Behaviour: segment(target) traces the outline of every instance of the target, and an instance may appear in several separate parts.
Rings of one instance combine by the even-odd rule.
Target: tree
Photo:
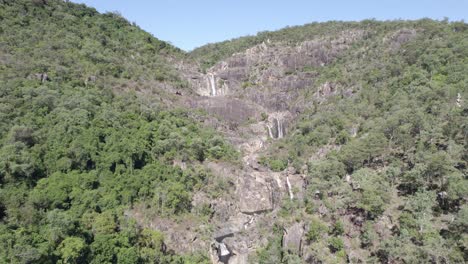
[[[314,242],[319,240],[322,236],[322,235],[327,233],[328,231],[328,226],[322,221],[318,218],[314,216],[311,220],[310,227],[309,225],[309,230],[306,235],[307,240],[310,242]]]
[[[330,158],[330,159],[312,162],[308,164],[309,172],[308,179],[309,177],[309,184],[311,188],[314,192],[317,189],[321,191],[324,191],[332,193],[335,190],[342,184],[344,177],[346,173],[344,164],[336,159]]]
[[[84,254],[87,247],[85,242],[82,238],[76,237],[66,237],[61,243],[58,248],[58,251],[61,258],[62,263],[81,263],[81,261],[83,261]]]
[[[365,210],[370,218],[374,218],[382,214],[390,198],[388,191],[389,189],[389,185],[385,178],[381,173],[377,173],[373,170],[366,168],[354,172],[351,176],[353,184],[359,191],[354,193],[356,201],[356,206]]]
[[[367,162],[371,162],[385,154],[385,149],[389,143],[383,133],[377,133],[370,133],[366,136],[359,139],[353,140],[348,144],[345,145],[339,155],[341,161],[347,165],[348,170],[354,170],[358,169],[363,166]]]
[[[118,253],[117,256],[117,263],[120,264],[129,264],[138,263],[140,258],[139,259],[139,255],[137,251],[134,247],[129,247],[131,248],[120,248]]]
[[[22,142],[15,142],[15,143],[4,145],[0,150],[0,181],[14,181],[22,179],[30,179],[33,177],[35,170],[35,165],[34,160],[29,150],[26,145]]]
[[[115,232],[116,232],[117,226],[114,213],[110,211],[105,211],[105,212],[95,215],[92,225],[92,230],[94,234],[111,234]]]

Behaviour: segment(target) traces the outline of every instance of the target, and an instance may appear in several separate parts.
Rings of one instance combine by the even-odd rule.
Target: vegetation
[[[193,195],[209,183],[212,175],[201,165],[206,161],[236,161],[238,153],[221,137],[196,121],[197,113],[163,104],[173,99],[165,88],[183,89],[189,87],[169,61],[188,57],[200,62],[202,70],[231,55],[263,42],[272,42],[293,45],[312,38],[332,38],[344,32],[364,32],[363,36],[330,63],[323,66],[298,69],[316,76],[315,84],[301,92],[305,101],[313,102],[300,115],[284,139],[275,141],[259,162],[273,171],[284,171],[290,165],[304,174],[306,185],[303,201],[286,199],[270,239],[252,260],[259,263],[301,263],[303,257],[284,250],[281,243],[283,230],[281,223],[296,221],[306,223],[303,250],[311,263],[367,262],[396,263],[464,263],[468,261],[467,247],[468,235],[468,146],[468,24],[461,22],[423,20],[415,21],[376,21],[315,23],[204,46],[187,54],[141,30],[115,13],[100,14],[94,9],[60,0],[0,1],[0,263],[208,263],[207,252],[178,255],[166,249],[164,235],[160,231],[142,227],[130,214],[135,207],[149,208],[158,217],[174,220],[181,216],[204,217],[214,213],[207,204],[192,209]],[[332,82],[338,92],[322,100],[315,100],[313,93],[326,82]],[[350,248],[357,249],[361,256],[348,256]],[[243,88],[255,89],[255,83],[245,82]],[[212,199],[218,194],[214,192],[206,194]]]
[[[368,253],[367,261],[406,263],[448,262],[461,263],[467,260],[465,240],[468,231],[453,226],[448,220],[467,222],[458,218],[466,204],[468,192],[467,165],[468,124],[467,119],[468,77],[468,25],[462,22],[424,20],[405,22],[407,21],[344,23],[330,22],[266,33],[213,45],[218,48],[211,53],[195,54],[201,59],[220,57],[247,48],[268,38],[296,43],[315,30],[325,30],[332,35],[339,31],[365,30],[366,37],[358,41],[331,63],[322,67],[310,67],[303,70],[317,74],[318,83],[302,92],[305,98],[314,102],[313,92],[326,82],[332,82],[337,88],[336,94],[316,103],[299,116],[299,120],[284,139],[275,142],[261,160],[273,170],[282,170],[286,167],[277,166],[276,161],[287,160],[300,172],[305,164],[308,169],[308,193],[304,207],[310,215],[305,217],[298,212],[295,216],[312,223],[307,236],[311,244],[309,248],[317,261],[334,262],[311,247],[330,248],[336,256],[341,250],[339,239],[328,240],[329,246],[316,241],[322,232],[314,216],[324,206],[332,215],[322,220],[329,226],[349,213],[363,219],[361,230],[361,244]],[[382,234],[379,226],[385,218],[392,219],[390,236],[391,242],[381,242],[376,230]],[[324,153],[323,157],[315,154]]]
[[[159,40],[127,21],[117,13],[99,14],[95,9],[61,0],[16,0],[0,2],[0,17],[1,25],[0,36],[2,56],[2,80],[10,79],[16,77],[27,77],[34,78],[36,74],[47,73],[47,78],[56,82],[66,83],[72,86],[83,86],[91,84],[123,89],[125,85],[131,85],[135,88],[141,88],[163,81],[170,83],[175,86],[184,86],[185,82],[180,79],[177,72],[166,60],[170,57],[181,57],[186,56],[181,50],[165,42]]]
[[[303,41],[319,37],[335,35],[344,30],[355,29],[360,29],[363,25],[358,22],[343,23],[341,22],[332,21],[325,23],[312,23],[300,26],[287,27],[283,29],[275,31],[268,31],[260,32],[254,36],[247,36],[210,44],[197,48],[190,52],[189,56],[199,61],[203,70],[204,70],[212,66],[217,62],[222,60],[238,52],[241,52],[251,47],[262,43],[263,42],[270,42],[274,43],[281,42],[289,45],[293,45]],[[247,82],[246,87],[249,85]]]
[[[145,204],[162,217],[171,217],[191,212],[192,192],[201,188],[209,180],[210,174],[196,165],[204,160],[235,159],[236,152],[211,130],[200,126],[187,111],[174,109],[168,110],[161,104],[138,96],[134,93],[115,94],[111,89],[115,83],[137,81],[155,77],[154,82],[164,81],[173,85],[180,81],[163,56],[183,56],[179,50],[145,33],[116,14],[98,14],[94,9],[62,1],[9,1],[0,3],[0,38],[2,54],[0,70],[0,123],[0,263],[200,263],[207,260],[203,255],[177,256],[166,251],[162,233],[140,227],[132,218],[126,217],[125,213],[137,204]],[[173,165],[175,160],[189,164],[185,170]],[[48,75],[36,78],[36,73]]]

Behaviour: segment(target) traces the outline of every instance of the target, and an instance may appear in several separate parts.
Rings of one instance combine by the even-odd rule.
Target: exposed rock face
[[[221,97],[211,98],[213,97],[205,97],[192,101],[192,108],[201,108],[205,110],[210,114],[220,118],[225,121],[232,122],[240,123],[245,122],[251,118],[257,118],[258,113],[255,108],[256,106],[248,102],[233,98]]]
[[[40,83],[43,83],[50,80],[47,73],[37,73],[32,76],[29,77],[35,79],[36,79],[40,81],[42,82]]]
[[[344,32],[333,37],[305,41],[294,46],[289,46],[284,43],[263,43],[236,54],[212,67],[205,76],[199,76],[189,80],[199,94],[205,96],[230,95],[250,100],[272,111],[284,111],[291,110],[293,99],[299,96],[299,91],[304,88],[310,87],[314,82],[315,73],[302,70],[308,67],[320,67],[330,63],[354,42],[365,36],[366,32],[358,30]],[[205,79],[205,82],[200,82],[199,79]]]
[[[160,217],[148,218],[143,208],[136,207],[125,212],[126,216],[135,219],[139,225],[156,230],[164,233],[165,243],[168,249],[177,252],[191,253],[203,250],[208,250],[210,243],[207,241],[200,238],[207,228],[203,223],[193,223],[192,219],[180,219],[179,223],[169,219]]]
[[[414,29],[401,29],[389,36],[388,39],[390,45],[390,49],[394,50],[398,50],[403,44],[411,40],[416,37],[417,33],[418,32]]]
[[[244,264],[258,249],[266,246],[269,242],[267,234],[272,233],[272,224],[278,215],[282,201],[288,199],[301,202],[305,195],[305,175],[296,172],[292,167],[283,172],[273,172],[259,163],[257,159],[272,141],[286,136],[296,116],[314,103],[305,100],[303,94],[313,87],[313,100],[320,102],[346,91],[336,83],[326,82],[316,87],[315,79],[318,73],[314,69],[331,63],[355,41],[360,39],[365,35],[365,31],[348,31],[331,37],[306,41],[293,46],[282,43],[262,43],[216,64],[205,73],[197,72],[195,65],[180,65],[178,69],[190,84],[195,94],[180,96],[189,107],[205,110],[210,116],[202,120],[224,134],[243,154],[241,166],[210,162],[204,164],[213,174],[223,179],[229,185],[221,196],[214,199],[201,192],[194,195],[192,203],[194,208],[208,205],[213,212],[210,216],[210,226],[214,228],[204,230],[203,239],[199,239],[191,228],[183,229],[181,224],[161,221],[153,221],[150,226],[168,234],[168,248],[180,253],[192,252],[195,248],[209,251],[212,259],[213,263]],[[287,251],[300,255],[304,230],[304,223],[295,223],[285,229],[282,246]],[[315,158],[320,158],[338,146],[326,146]],[[323,204],[319,209],[320,214],[325,215],[329,213]]]
[[[93,75],[94,76],[90,76],[85,79],[85,86],[89,86],[88,85],[96,83],[97,77]]]
[[[218,243],[217,247],[217,251],[219,258],[219,260],[223,263],[228,263],[229,259],[231,255],[231,253],[227,247],[224,243]]]
[[[244,253],[245,254],[237,254],[232,257],[229,261],[229,264],[248,264],[248,254]]]
[[[301,255],[302,242],[302,238],[304,233],[304,224],[302,223],[295,223],[290,227],[285,230],[283,236],[283,242],[282,244],[283,248],[291,253]]]
[[[243,213],[247,214],[251,214],[260,213],[272,210],[273,208],[272,193],[272,189],[269,183],[268,183],[263,179],[250,176],[246,176],[242,179],[240,179],[239,190],[238,194],[239,198],[239,210]]]
[[[315,91],[314,98],[321,102],[325,100],[329,97],[337,94],[337,85],[334,83],[329,82],[325,82],[324,84],[320,86],[316,92]]]
[[[229,261],[232,255],[232,253],[229,249],[225,243],[220,243],[216,242],[211,245],[211,255],[212,263],[221,263],[226,264],[230,263]]]
[[[334,150],[339,150],[341,147],[338,145],[326,145],[324,146],[319,148],[317,152],[312,156],[309,159],[309,161],[313,161],[322,159],[329,153]]]
[[[209,113],[236,124],[241,124],[249,120],[255,120],[260,121],[261,113],[268,114],[267,127],[269,137],[276,139],[284,137],[287,132],[287,128],[296,115],[312,103],[300,99],[304,89],[313,87],[317,73],[313,70],[309,71],[304,69],[321,67],[330,63],[344,51],[349,48],[352,43],[364,37],[367,32],[360,30],[350,30],[334,36],[305,41],[294,46],[290,46],[285,43],[276,43],[266,42],[234,55],[208,69],[206,74],[198,73],[194,67],[181,66],[181,71],[196,93],[202,97],[190,101],[190,106],[204,109]],[[326,100],[329,96],[340,93],[347,93],[333,83],[326,83],[316,91],[316,97],[320,100]]]

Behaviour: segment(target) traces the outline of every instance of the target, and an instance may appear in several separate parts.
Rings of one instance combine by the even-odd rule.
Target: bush
[[[334,253],[340,251],[344,249],[344,243],[342,239],[338,237],[332,237],[328,239],[328,242],[330,250]]]
[[[259,163],[270,168],[272,171],[279,172],[284,170],[287,168],[288,164],[287,160],[274,158],[268,158],[263,156],[259,159]]]
[[[306,235],[306,239],[310,242],[314,242],[319,240],[322,236],[322,235],[327,233],[328,231],[328,226],[322,221],[319,218],[313,217],[309,226],[309,230]]]
[[[344,231],[344,226],[342,221],[338,220],[334,223],[331,233],[332,235],[337,236],[343,235],[345,230]]]

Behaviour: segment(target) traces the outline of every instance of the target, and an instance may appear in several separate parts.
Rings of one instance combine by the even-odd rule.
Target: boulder
[[[36,73],[33,78],[37,79],[38,80],[42,82],[40,83],[43,83],[50,80],[47,74],[48,73]]]
[[[230,223],[226,223],[226,224],[215,231],[213,235],[214,235],[214,239],[219,242],[221,242],[224,238],[228,237],[232,237],[235,233],[239,232],[241,229],[236,226],[235,225]]]
[[[239,208],[242,213],[249,214],[261,213],[267,211],[273,210],[272,195],[268,182],[263,182],[251,176],[246,176],[240,181],[238,190],[239,204]]]
[[[284,250],[294,254],[301,255],[302,239],[304,232],[304,224],[302,223],[295,223],[290,227],[286,229],[285,230],[283,236],[283,241],[282,245]]]
[[[242,254],[237,254],[231,257],[229,260],[228,264],[248,264],[248,253],[244,253]]]

